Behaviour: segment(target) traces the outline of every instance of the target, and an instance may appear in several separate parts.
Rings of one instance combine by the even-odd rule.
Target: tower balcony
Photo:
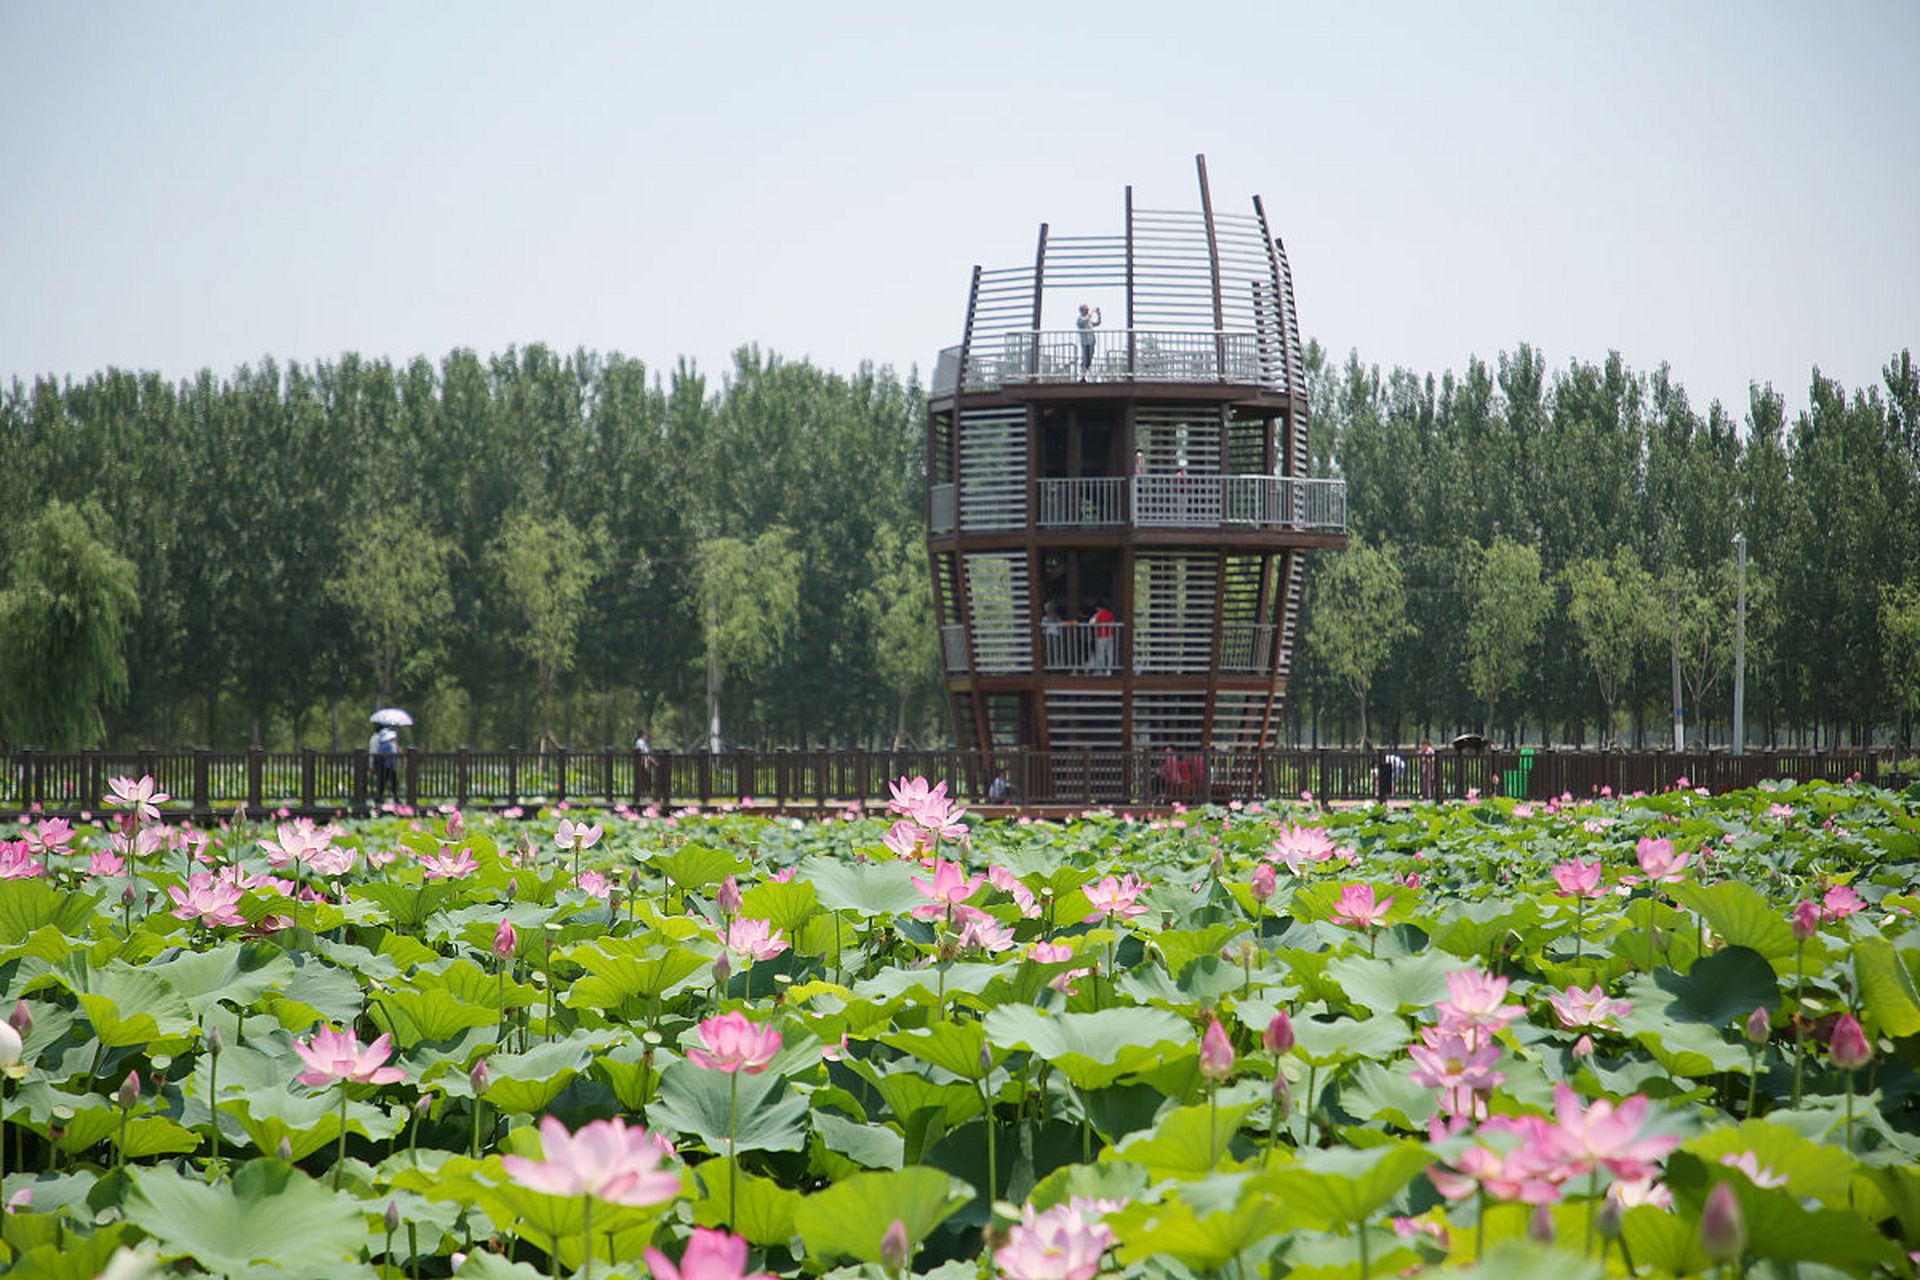
[[[1345,480],[1261,475],[1173,475],[1038,479],[1036,528],[1042,531],[1124,529],[1252,529],[1322,533],[1346,531]],[[949,482],[929,486],[929,529],[935,536],[954,533],[959,516],[955,485]],[[1006,510],[966,521],[966,531],[1025,527],[1025,510]]]
[[[1107,383],[1213,383],[1283,391],[1288,385],[1283,347],[1270,336],[1253,331],[1186,329],[1101,329],[1035,330],[1004,333],[984,343],[946,348],[938,354],[932,387],[933,395],[989,392],[1024,384]]]

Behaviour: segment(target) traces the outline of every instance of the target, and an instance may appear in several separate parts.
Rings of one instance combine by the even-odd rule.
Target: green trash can
[[[1534,750],[1528,747],[1520,752],[1518,767],[1512,770],[1503,771],[1502,775],[1504,795],[1510,798],[1524,798],[1527,793],[1527,782],[1533,763]]]

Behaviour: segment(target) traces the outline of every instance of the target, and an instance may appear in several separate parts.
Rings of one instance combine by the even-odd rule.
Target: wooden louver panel
[[[1050,691],[1046,695],[1049,747],[1056,751],[1118,749],[1122,742],[1122,695],[1116,691]]]
[[[1135,694],[1133,705],[1133,739],[1135,749],[1157,751],[1170,748],[1182,752],[1199,750],[1203,744],[1206,696],[1203,691],[1157,692],[1142,691]]]
[[[1027,523],[1026,430],[1025,410],[1017,409],[967,410],[961,414],[959,515],[961,530],[1019,529]]]
[[[1027,559],[1023,552],[969,552],[964,558],[975,670],[983,674],[1009,674],[1029,672],[1032,668],[1030,595]]]
[[[1134,667],[1142,673],[1202,673],[1212,664],[1212,629],[1217,560],[1213,555],[1143,554],[1135,562],[1133,606],[1135,611],[1133,647]]]

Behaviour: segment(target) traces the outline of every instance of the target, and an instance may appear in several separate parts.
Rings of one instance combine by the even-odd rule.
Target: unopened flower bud
[[[1607,1195],[1602,1201],[1596,1213],[1595,1220],[1596,1231],[1605,1239],[1619,1239],[1621,1232],[1621,1226],[1625,1209],[1617,1196]]]
[[[283,1136],[278,1143],[275,1154],[280,1161],[290,1163],[293,1159],[291,1142],[288,1137]]]
[[[1546,1203],[1535,1206],[1528,1220],[1527,1231],[1528,1238],[1536,1243],[1544,1245],[1553,1245],[1555,1238],[1555,1227],[1553,1218]]]
[[[1714,1186],[1706,1200],[1700,1221],[1701,1251],[1710,1259],[1721,1262],[1736,1260],[1744,1251],[1747,1241],[1747,1230],[1740,1204],[1731,1182],[1723,1181]]]
[[[1274,1112],[1274,1120],[1276,1124],[1284,1122],[1290,1114],[1291,1106],[1291,1093],[1290,1086],[1284,1075],[1276,1074],[1271,1090],[1271,1096]]]
[[[724,989],[727,985],[731,975],[731,966],[728,953],[724,949],[715,960],[712,969],[715,988]]]
[[[1223,873],[1225,864],[1222,852],[1217,848],[1212,851],[1209,861],[1209,871],[1216,879]]]
[[[1290,1015],[1283,1009],[1278,1011],[1270,1021],[1263,1034],[1262,1040],[1263,1046],[1268,1052],[1278,1056],[1290,1052],[1296,1042]]]
[[[1235,1060],[1233,1047],[1221,1023],[1216,1019],[1210,1021],[1207,1029],[1202,1038],[1199,1053],[1199,1069],[1202,1076],[1213,1081],[1223,1080],[1231,1074]]]
[[[136,902],[137,898],[134,884],[130,882],[122,889],[121,900],[123,906],[130,907]]]
[[[716,894],[715,902],[723,916],[732,917],[741,910],[741,891],[734,876],[729,875],[722,882]]]
[[[1272,864],[1264,862],[1253,873],[1250,886],[1251,895],[1257,903],[1264,904],[1273,896],[1277,888],[1277,876]]]
[[[993,1054],[990,1046],[983,1041],[979,1053],[979,1066],[983,1076],[991,1073],[993,1066]]]
[[[446,817],[446,829],[448,838],[454,842],[458,842],[463,839],[465,830],[465,817],[457,808]]]
[[[1755,1008],[1746,1021],[1745,1033],[1748,1040],[1753,1046],[1763,1046],[1769,1041],[1771,1028],[1770,1014],[1763,1005]]]
[[[518,943],[518,934],[512,923],[503,919],[496,930],[492,944],[492,950],[495,956],[504,960],[516,955]]]
[[[384,1223],[386,1232],[390,1234],[396,1232],[402,1220],[397,1206],[397,1202],[390,1200],[384,1215]]]
[[[427,1094],[422,1094],[413,1105],[413,1110],[417,1119],[424,1119],[430,1114],[432,1106],[432,1096]]]
[[[137,1071],[130,1071],[115,1093],[115,1102],[123,1109],[131,1109],[139,1100],[141,1093],[141,1082]]]
[[[897,1274],[905,1270],[911,1258],[912,1246],[904,1222],[896,1217],[886,1230],[881,1243],[881,1264],[890,1274]]]
[[[1831,1041],[1831,1055],[1834,1066],[1842,1070],[1851,1071],[1871,1063],[1873,1055],[1871,1047],[1865,1038],[1860,1023],[1850,1014],[1842,1014],[1834,1025]]]
[[[7,1019],[8,1023],[24,1041],[31,1033],[33,1021],[29,1007],[24,1000],[19,1000]]]
[[[511,877],[505,887],[504,894],[505,898],[509,903],[517,900],[519,889],[517,877]]]
[[[206,1038],[206,1046],[209,1054],[217,1059],[224,1047],[224,1036],[217,1026],[208,1031]]]
[[[490,1070],[487,1059],[483,1057],[478,1060],[470,1072],[470,1082],[474,1095],[478,1098],[486,1093],[490,1084]]]
[[[1800,901],[1792,916],[1792,926],[1795,939],[1799,942],[1804,942],[1812,938],[1817,931],[1820,923],[1820,909],[1818,904],[1810,899]]]

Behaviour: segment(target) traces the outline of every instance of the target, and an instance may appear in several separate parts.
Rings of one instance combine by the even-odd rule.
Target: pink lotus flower
[[[190,876],[187,888],[171,885],[166,888],[176,905],[171,914],[184,921],[200,920],[209,926],[227,927],[243,925],[247,922],[235,909],[243,893],[236,885],[218,883],[208,874],[196,872]]]
[[[640,1127],[629,1128],[620,1118],[591,1121],[571,1136],[559,1120],[548,1115],[539,1123],[544,1160],[508,1155],[502,1165],[515,1182],[534,1191],[557,1196],[585,1196],[608,1203],[642,1206],[660,1203],[678,1196],[682,1184],[679,1173],[662,1165],[674,1153],[670,1143]]]
[[[914,908],[911,913],[917,919],[934,919],[947,916],[955,905],[963,903],[975,893],[983,882],[983,877],[976,876],[968,878],[960,864],[944,860],[936,863],[932,880],[916,877],[912,877],[912,885],[930,901]]]
[[[1085,886],[1084,892],[1092,909],[1084,919],[1087,923],[1097,922],[1109,916],[1119,919],[1130,919],[1145,914],[1148,908],[1136,900],[1150,884],[1131,873],[1118,880],[1109,874],[1096,884]]]
[[[1821,906],[1810,899],[1800,901],[1791,916],[1794,935],[1797,941],[1803,942],[1813,937],[1818,931],[1822,918]]]
[[[1037,941],[1030,945],[1026,953],[1027,958],[1037,963],[1045,964],[1066,962],[1073,958],[1073,950],[1069,945]]]
[[[1850,885],[1836,884],[1827,890],[1821,902],[1821,915],[1823,920],[1832,921],[1843,919],[1864,909],[1868,904]]]
[[[63,818],[42,819],[27,835],[27,839],[41,852],[62,852],[73,838],[74,832],[70,824]]]
[[[1264,1049],[1276,1056],[1283,1055],[1291,1050],[1295,1043],[1295,1035],[1290,1017],[1285,1009],[1281,1009],[1273,1016],[1263,1034],[1262,1041]]]
[[[334,836],[332,828],[317,828],[311,819],[302,817],[290,823],[280,824],[276,829],[277,840],[263,838],[257,841],[258,846],[266,853],[270,864],[276,867],[308,862],[317,854],[330,846]]]
[[[1606,1199],[1623,1209],[1645,1206],[1666,1210],[1673,1208],[1674,1202],[1671,1190],[1652,1176],[1642,1178],[1617,1180],[1608,1187]]]
[[[1031,890],[1007,868],[992,865],[986,874],[989,884],[1010,896],[1025,918],[1037,918],[1042,911]]]
[[[104,800],[108,806],[128,810],[128,816],[142,823],[154,823],[160,820],[159,806],[172,798],[169,794],[159,791],[155,779],[148,775],[136,781],[126,777],[115,777],[108,780],[109,793]]]
[[[1253,872],[1249,888],[1252,898],[1259,904],[1263,905],[1273,896],[1277,889],[1277,876],[1271,863],[1263,862]]]
[[[1501,1144],[1498,1149],[1483,1145],[1470,1146],[1454,1162],[1454,1167],[1434,1166],[1428,1170],[1429,1177],[1443,1196],[1450,1200],[1470,1199],[1480,1188],[1496,1200],[1539,1205],[1552,1202],[1559,1197],[1559,1158],[1551,1143],[1551,1126],[1539,1116],[1495,1116],[1480,1125],[1476,1136],[1499,1135]],[[1436,1142],[1453,1130],[1442,1128],[1437,1118],[1432,1125],[1432,1139]],[[1464,1119],[1456,1119],[1454,1126],[1465,1125]]]
[[[936,797],[945,800],[945,782],[930,786],[924,775],[910,778],[903,777],[889,783],[890,797],[888,808],[893,813],[904,816],[910,816],[916,813],[931,799]]]
[[[44,864],[35,857],[31,845],[25,840],[10,842],[0,842],[0,879],[20,879],[40,876],[45,870]]]
[[[647,1246],[643,1255],[653,1280],[776,1280],[770,1273],[761,1272],[749,1273],[745,1270],[749,1247],[746,1240],[719,1229],[696,1227],[677,1266],[655,1247]]]
[[[1372,929],[1385,921],[1395,899],[1391,895],[1376,903],[1373,885],[1361,883],[1344,886],[1332,912],[1331,921],[1357,929]]]
[[[1843,1013],[1834,1024],[1830,1045],[1831,1056],[1834,1066],[1845,1071],[1851,1071],[1870,1064],[1873,1057],[1872,1049],[1865,1037],[1860,1023],[1849,1013]]]
[[[897,856],[904,859],[917,859],[932,848],[932,841],[925,829],[910,821],[902,819],[893,823],[882,839],[882,843]]]
[[[512,958],[516,953],[518,945],[518,934],[513,924],[507,920],[502,920],[495,933],[492,943],[492,951],[495,956],[503,960]]]
[[[1690,852],[1675,853],[1671,841],[1665,838],[1642,837],[1636,844],[1636,857],[1648,883],[1680,883],[1686,878],[1683,873],[1692,856]]]
[[[1336,851],[1336,843],[1323,826],[1303,827],[1290,824],[1280,828],[1271,846],[1271,856],[1284,864],[1296,874],[1300,874],[1307,865],[1326,862]]]
[[[1785,1187],[1790,1179],[1785,1175],[1776,1173],[1770,1168],[1759,1165],[1757,1155],[1751,1150],[1739,1153],[1727,1153],[1721,1157],[1720,1164],[1741,1171],[1756,1187],[1767,1189]]]
[[[1658,1162],[1678,1145],[1679,1139],[1671,1135],[1640,1136],[1650,1102],[1645,1095],[1632,1095],[1616,1106],[1602,1098],[1583,1108],[1577,1093],[1562,1083],[1555,1088],[1557,1125],[1552,1138],[1570,1173],[1582,1173],[1601,1165],[1619,1179],[1651,1178],[1658,1170]]]
[[[1472,1044],[1484,1043],[1526,1012],[1520,1004],[1504,1004],[1510,980],[1484,971],[1451,971],[1446,978],[1451,1000],[1438,1002],[1436,1006],[1442,1029],[1460,1034]]]
[[[323,1025],[308,1041],[295,1040],[293,1047],[309,1067],[295,1078],[310,1087],[323,1087],[337,1080],[355,1083],[387,1084],[406,1079],[405,1072],[383,1065],[391,1055],[391,1038],[384,1033],[366,1047],[361,1046],[355,1031],[350,1028],[340,1031]]]
[[[1199,1069],[1202,1077],[1219,1082],[1231,1074],[1235,1061],[1235,1055],[1231,1042],[1218,1018],[1210,1020],[1201,1042],[1199,1053]]]
[[[473,858],[470,850],[465,848],[451,849],[444,847],[434,856],[420,855],[420,860],[424,879],[462,879],[478,870],[478,864]]]
[[[1602,864],[1598,858],[1587,864],[1577,859],[1571,859],[1555,865],[1551,870],[1560,895],[1590,898],[1602,897],[1605,891],[1601,886]]]
[[[704,1069],[755,1074],[764,1071],[781,1049],[783,1041],[778,1029],[756,1025],[737,1010],[706,1019],[699,1024],[698,1034],[703,1046],[686,1050],[686,1058]]]
[[[131,834],[116,832],[109,837],[109,846],[112,851],[131,860],[146,859],[169,844],[165,828],[148,827]]]
[[[772,928],[769,921],[736,916],[729,924],[724,942],[728,950],[751,962],[769,959],[790,949],[782,930]]]
[[[612,881],[601,872],[589,870],[578,875],[575,882],[577,888],[596,898],[604,900],[609,899],[614,886]]]
[[[1794,810],[1790,804],[1771,803],[1765,815],[1770,819],[1789,820],[1794,816]]]
[[[722,882],[715,894],[715,907],[725,917],[735,916],[740,912],[742,904],[742,894],[736,878],[730,874]]]
[[[1548,999],[1562,1026],[1571,1029],[1611,1027],[1614,1019],[1631,1013],[1632,1005],[1626,1001],[1609,998],[1598,983],[1588,991],[1572,985],[1563,993],[1550,993]]]
[[[986,912],[973,908],[962,907],[956,910],[966,913],[957,944],[961,950],[982,950],[992,953],[1005,952],[1015,945],[1012,930]]]
[[[1037,1216],[1030,1204],[1024,1208],[1022,1221],[1008,1230],[1007,1243],[994,1252],[994,1260],[1006,1280],[1091,1280],[1099,1271],[1104,1253],[1115,1240],[1111,1229],[1101,1222],[1090,1222],[1071,1205],[1058,1205]]]
[[[603,833],[603,829],[601,825],[576,822],[564,817],[560,820],[554,841],[559,847],[579,850],[583,850],[591,847],[599,841]]]
[[[1442,1109],[1453,1115],[1477,1115],[1485,1110],[1480,1100],[1506,1079],[1505,1074],[1493,1069],[1500,1060],[1501,1052],[1497,1045],[1489,1043],[1474,1045],[1461,1035],[1441,1032],[1429,1027],[1423,1033],[1426,1044],[1410,1046],[1408,1053],[1414,1065],[1409,1077],[1420,1086],[1439,1089]]]
[[[116,877],[124,874],[126,870],[126,860],[119,855],[108,851],[96,851],[90,855],[87,871],[88,876],[101,877]]]

